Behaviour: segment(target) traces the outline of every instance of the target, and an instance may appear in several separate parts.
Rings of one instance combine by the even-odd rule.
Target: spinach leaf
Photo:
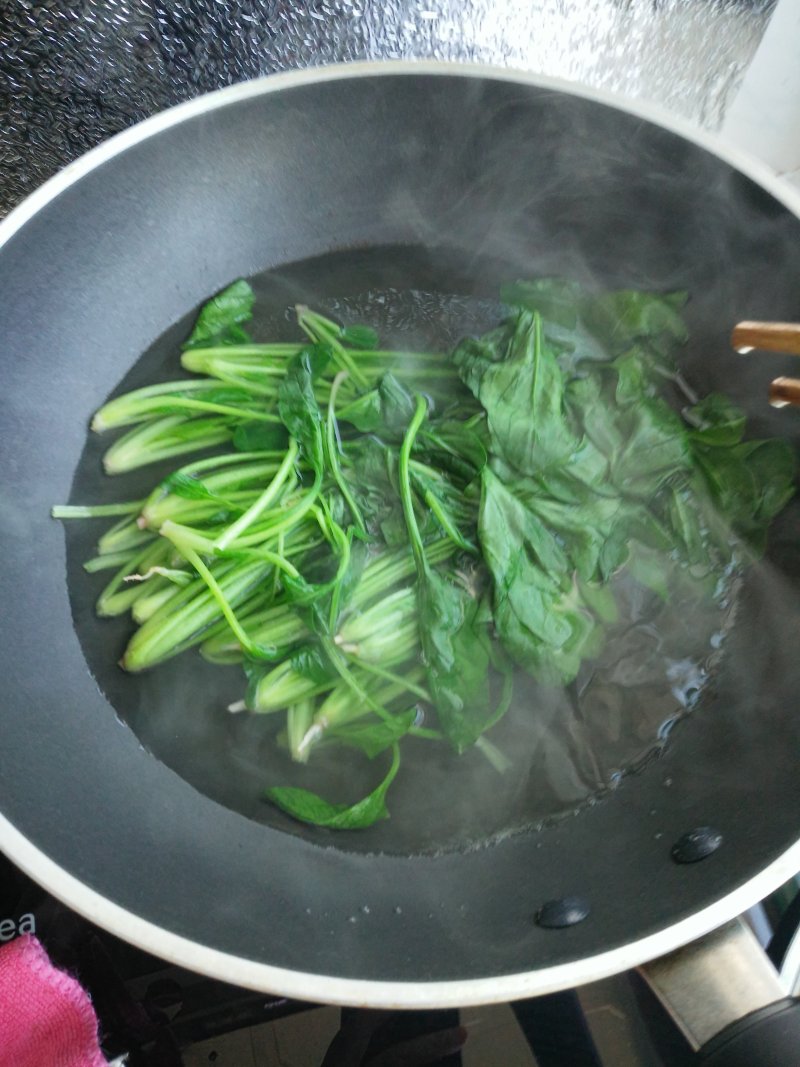
[[[315,380],[323,375],[329,366],[333,356],[332,346],[323,342],[317,342],[306,346],[294,357],[295,361],[299,359],[308,364],[312,380]]]
[[[451,356],[454,362],[462,361],[466,364],[473,360],[476,364],[501,362],[507,358],[509,346],[514,331],[515,317],[512,316],[500,326],[479,337],[468,336],[459,341]]]
[[[227,509],[231,507],[229,501],[209,490],[205,484],[198,478],[177,470],[162,481],[161,486],[164,491],[185,499],[200,500],[207,500],[219,504]]]
[[[578,323],[579,310],[584,298],[584,290],[577,282],[559,278],[542,278],[529,281],[518,281],[501,287],[500,296],[503,303],[533,312],[538,312],[546,322],[554,322],[568,330],[574,330]]]
[[[566,466],[557,481],[550,472],[546,478],[523,477],[505,465],[494,460],[484,483],[481,511],[497,509],[506,525],[510,535],[527,542],[538,563],[547,570],[558,575],[576,573],[583,580],[606,579],[625,561],[628,538],[639,537],[669,551],[671,541],[651,512],[641,503],[625,498],[611,486],[581,483],[571,478],[572,466]]]
[[[726,446],[735,445],[741,441],[745,429],[746,419],[745,413],[726,397],[720,394],[710,394],[687,411],[687,419],[694,428],[690,433],[691,441],[707,445]]]
[[[281,579],[286,601],[297,608],[311,608],[314,613],[319,601],[329,596],[334,583],[330,577],[323,578],[319,581],[310,581],[300,574],[296,577],[284,573]],[[312,624],[312,618],[307,618],[308,625],[316,631],[316,626]]]
[[[381,536],[388,547],[395,548],[406,545],[408,541],[407,530],[402,508],[398,506],[383,512],[378,528]]]
[[[687,471],[691,466],[689,439],[685,425],[679,416],[659,397],[649,395],[647,371],[638,354],[630,352],[625,358],[616,360],[609,369],[570,382],[566,393],[568,409],[591,443],[608,462],[609,488],[614,495],[634,496],[646,499],[651,498],[662,482],[681,471]],[[600,467],[595,462],[588,485],[597,488],[602,482]],[[584,466],[584,461],[574,467],[578,471]],[[616,375],[616,388],[611,384]]]
[[[323,649],[317,644],[307,644],[293,652],[289,658],[293,670],[316,684],[337,680],[339,676]]]
[[[644,545],[639,542],[633,541],[630,546],[629,556],[627,562],[627,570],[634,579],[642,585],[656,593],[663,601],[667,601],[669,597],[669,586],[668,557],[661,551],[655,550]]]
[[[317,475],[321,477],[324,465],[324,457],[322,432],[323,420],[313,389],[313,376],[311,360],[307,350],[303,350],[293,359],[279,388],[278,399],[278,409],[281,420],[291,436],[298,442],[306,459]]]
[[[373,350],[377,347],[379,340],[377,332],[372,328],[368,326],[360,324],[354,324],[342,329],[339,338],[342,344],[348,345],[354,348],[366,350]]]
[[[261,421],[246,421],[238,424],[234,431],[232,441],[234,448],[238,451],[244,452],[278,450],[286,447],[288,440],[288,436],[285,426]]]
[[[426,414],[427,404],[418,396],[414,414],[400,449],[398,475],[404,516],[417,570],[417,599],[419,634],[428,685],[442,730],[458,753],[473,744],[490,723],[492,714],[490,702],[489,669],[491,659],[488,626],[489,616],[477,598],[459,581],[434,570],[427,563],[422,537],[414,510],[409,465],[414,441]]]
[[[543,339],[540,315],[523,311],[517,315],[505,358],[500,362],[491,362],[472,344],[461,343],[454,351],[453,358],[462,379],[486,410],[493,451],[523,473],[534,473],[540,469],[564,463],[580,444],[570,430],[564,413],[564,384],[561,370],[552,351]]]
[[[670,495],[669,506],[669,514],[674,535],[680,542],[682,558],[689,564],[696,567],[709,567],[712,563],[708,549],[708,542],[703,530],[695,496],[689,487],[673,487]]]
[[[649,499],[665,480],[682,471],[688,471],[691,466],[691,456],[687,434],[681,419],[666,403],[658,398],[642,397],[637,405],[631,407],[620,416],[619,425],[624,442],[620,450],[611,456],[611,478],[621,494]]]
[[[765,440],[746,442],[741,446],[741,454],[759,488],[755,519],[765,525],[778,514],[794,495],[797,466],[795,451],[787,441],[780,439]]]
[[[483,489],[480,511],[480,524],[488,522],[500,529],[505,528],[507,543],[528,544],[528,553],[536,563],[548,572],[554,572],[560,576],[568,574],[570,564],[562,543],[533,510],[538,506],[543,508],[546,516],[548,502],[554,515],[560,505],[544,496],[539,496],[534,484],[517,475],[514,481],[508,476],[511,472],[505,471],[505,479],[498,476],[493,468],[484,470],[482,483]],[[561,505],[563,509],[580,510],[570,505]]]
[[[610,364],[617,377],[613,399],[621,406],[637,405],[642,398],[656,395],[657,391],[654,380],[656,363],[652,354],[641,344],[628,350],[622,355],[618,357]]]
[[[618,533],[624,546],[626,531],[632,509],[619,497],[590,496],[580,505],[563,503],[544,496],[534,496],[528,499],[528,515],[539,520],[543,528],[556,535],[566,551],[570,564],[569,571],[574,570],[580,578],[588,581],[598,576],[598,569],[603,578],[608,577],[607,567],[609,560],[605,553],[611,552],[612,560],[616,553],[607,547]],[[548,567],[549,570],[567,571],[567,567]],[[547,566],[538,553],[542,565]],[[612,571],[616,567],[612,561]]]
[[[619,609],[612,590],[607,583],[580,582],[580,594],[588,607],[602,622],[611,623],[618,621],[619,617]]]
[[[372,389],[339,408],[336,413],[337,419],[350,424],[363,433],[373,433],[379,431],[381,426],[381,410],[380,397],[377,387]]]
[[[463,493],[456,490],[443,477],[436,477],[430,468],[424,468],[416,469],[411,473],[411,481],[429,510],[423,533],[427,533],[428,525],[438,524],[449,538],[465,552],[477,553],[475,547],[461,531],[462,525],[474,526],[475,510],[470,504],[469,498]]]
[[[401,437],[413,414],[414,406],[411,396],[405,388],[391,373],[387,373],[381,379],[378,386],[340,409],[337,413],[337,418],[350,423],[364,433],[379,433],[383,438],[392,439]]]
[[[297,787],[274,787],[267,790],[265,796],[273,804],[297,820],[330,829],[351,830],[367,828],[376,822],[389,817],[385,802],[386,794],[396,775],[400,764],[399,747],[394,743],[392,763],[386,776],[376,788],[364,798],[351,805],[331,803],[314,793]]]
[[[374,722],[356,722],[339,727],[331,731],[332,736],[338,741],[351,747],[357,748],[364,752],[369,758],[373,758],[404,737],[415,723],[417,712],[415,708],[411,708],[406,711],[393,715],[391,719]]]
[[[794,495],[796,463],[794,451],[787,442],[780,440],[746,441],[734,446],[720,447],[697,444],[694,451],[696,463],[705,480],[717,529],[721,526],[749,541],[757,551],[762,551],[767,524]]]
[[[241,278],[219,293],[204,305],[199,314],[193,329],[183,349],[241,343],[248,340],[246,333],[240,328],[240,324],[249,320],[252,316],[254,301],[254,294],[249,284]]]
[[[369,553],[366,545],[360,541],[353,541],[350,546],[350,551],[347,568],[338,579],[332,594],[331,629],[335,628],[340,614],[347,608],[352,597],[360,582],[369,559]]]
[[[453,419],[447,419],[434,423],[428,431],[420,431],[419,439],[424,445],[425,451],[436,456],[437,462],[446,469],[469,480],[482,470],[488,460],[489,436],[484,419],[477,425]],[[453,460],[463,461],[458,463]]]
[[[483,486],[479,533],[484,558],[493,578],[493,613],[495,627],[502,643],[514,661],[546,684],[563,684],[575,678],[582,659],[596,649],[600,632],[577,587],[554,552],[555,539],[542,523],[529,513],[519,498],[487,467],[482,474]]]
[[[365,545],[353,541],[353,528],[345,532],[333,518],[327,501],[323,496],[322,507],[327,520],[326,527],[329,540],[317,556],[309,556],[304,566],[306,574],[294,576],[283,574],[281,578],[286,601],[292,604],[309,629],[321,639],[329,637],[336,624],[339,614],[360,579],[367,557]],[[320,656],[329,663],[330,657],[317,648],[315,655]]]
[[[396,452],[373,436],[349,442],[346,458],[348,469],[348,481],[350,490],[356,500],[364,518],[370,537],[382,537],[389,544],[405,543],[407,539],[401,508],[394,485],[393,475],[396,464]],[[381,534],[384,522],[394,535]]]
[[[625,290],[592,296],[576,282],[558,278],[543,278],[530,281],[519,281],[500,290],[505,303],[542,314],[546,338],[565,353],[563,368],[573,368],[582,361],[603,361],[620,354],[635,343],[644,341],[653,355],[663,359],[678,345],[686,341],[688,334],[680,312],[688,298],[685,292],[662,294]]]
[[[462,752],[476,741],[486,728],[492,713],[489,684],[490,642],[487,623],[488,617],[480,602],[462,586],[437,571],[427,568],[418,579],[417,592],[419,633],[428,686],[442,731],[458,753]]]
[[[676,292],[662,295],[632,290],[622,290],[602,295],[588,302],[584,309],[583,317],[590,329],[607,347],[612,354],[619,355],[639,341],[646,340],[658,354],[665,356],[670,354],[676,346],[685,343],[688,338],[688,332],[680,312],[687,299],[686,292]]]
[[[624,446],[624,437],[618,422],[619,412],[613,398],[608,396],[608,391],[602,378],[595,373],[570,381],[565,391],[566,403],[574,422],[583,432],[595,448],[606,458],[611,457],[621,452]]]
[[[414,413],[414,402],[409,392],[391,373],[387,373],[381,379],[378,386],[381,414],[383,422],[382,433],[393,436],[402,435],[407,427]]]

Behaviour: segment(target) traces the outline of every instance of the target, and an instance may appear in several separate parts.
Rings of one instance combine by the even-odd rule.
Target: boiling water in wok
[[[728,669],[764,652],[744,638],[768,588],[773,609],[776,594],[790,611],[793,594],[768,563],[758,564],[744,576],[728,574],[722,594],[713,601],[700,597],[667,603],[630,581],[616,589],[621,612],[598,659],[585,663],[575,681],[561,690],[538,685],[520,671],[510,712],[492,732],[492,741],[510,760],[502,773],[474,749],[458,757],[446,747],[408,738],[404,743],[404,770],[391,791],[391,819],[364,831],[336,836],[293,821],[262,800],[266,786],[291,781],[336,799],[362,794],[374,784],[376,769],[365,758],[338,750],[316,752],[310,765],[299,770],[275,741],[279,726],[274,715],[228,715],[225,707],[242,695],[241,669],[207,664],[194,649],[139,676],[126,675],[116,665],[131,630],[127,618],[98,620],[92,606],[103,579],[92,581],[81,571],[97,533],[95,524],[68,524],[69,579],[75,623],[90,669],[125,724],[135,732],[143,746],[201,792],[248,817],[336,847],[395,852],[424,852],[477,846],[507,834],[577,812],[620,784],[627,772],[659,773],[653,763],[664,744],[680,744],[680,734],[693,728],[689,714],[710,714],[721,692],[737,690],[746,715],[747,696]],[[448,351],[463,334],[478,334],[493,327],[504,313],[490,272],[482,285],[458,271],[457,259],[420,250],[392,248],[332,254],[251,279],[257,298],[251,333],[257,339],[294,340],[298,331],[288,308],[301,300],[344,322],[366,322],[377,329],[385,347]],[[98,472],[107,441],[91,436],[76,472],[72,500],[84,501],[144,495],[156,479],[152,468],[136,471],[113,484]],[[189,317],[159,338],[120,384],[119,392],[178,376],[177,352],[191,321]],[[786,566],[793,509],[778,522],[773,543]],[[787,632],[776,625],[776,639],[785,641]],[[687,715],[689,719],[672,735],[672,727]]]

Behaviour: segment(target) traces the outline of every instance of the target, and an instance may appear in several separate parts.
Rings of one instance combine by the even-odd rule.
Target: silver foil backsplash
[[[306,3],[266,0],[0,0],[0,215],[67,162],[119,130],[170,105],[226,85],[276,71],[358,59],[434,59],[488,63],[530,70],[650,99],[715,130],[767,26],[774,0],[504,0],[316,0]]]

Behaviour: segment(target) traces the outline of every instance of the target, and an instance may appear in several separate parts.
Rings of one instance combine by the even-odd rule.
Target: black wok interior
[[[677,728],[663,756],[580,815],[476,851],[406,856],[402,834],[355,840],[292,833],[213,786],[218,753],[241,727],[229,720],[210,733],[206,677],[195,660],[141,685],[112,668],[127,627],[93,620],[90,596],[70,595],[97,528],[64,531],[47,514],[52,503],[78,498],[96,475],[97,445],[84,452],[89,415],[121,383],[142,384],[180,340],[196,304],[237,276],[267,275],[266,292],[275,307],[294,299],[298,284],[322,301],[381,285],[492,297],[503,280],[544,273],[562,273],[596,285],[690,289],[687,374],[706,390],[721,388],[750,411],[753,433],[797,435],[797,418],[766,405],[767,382],[791,367],[782,357],[742,360],[728,349],[728,330],[739,318],[800,318],[800,223],[772,197],[714,156],[651,124],[596,103],[527,85],[459,76],[387,74],[299,86],[226,105],[155,134],[106,162],[57,196],[0,249],[3,410],[0,476],[4,614],[0,664],[5,685],[0,752],[0,810],[47,855],[112,900],[173,932],[233,954],[303,971],[385,980],[472,978],[551,966],[635,940],[693,912],[747,880],[794,842],[800,829],[800,785],[793,756],[800,737],[795,711],[800,669],[795,650],[798,507],[789,508],[775,529],[768,563],[751,574],[723,674],[700,710]],[[542,931],[532,919],[543,900],[576,893],[591,902],[590,918],[570,931]],[[669,859],[672,842],[697,825],[713,825],[724,835],[723,847],[705,863],[680,867]],[[164,706],[190,683],[198,719],[182,714],[178,730]]]

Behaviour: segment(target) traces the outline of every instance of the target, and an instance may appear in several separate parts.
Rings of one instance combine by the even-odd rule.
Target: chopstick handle
[[[772,381],[770,386],[769,399],[771,405],[775,407],[783,407],[789,405],[800,405],[800,379],[795,379],[782,377]]]
[[[791,354],[800,355],[800,324],[787,323],[743,321],[735,326],[731,335],[731,344],[734,349],[743,354],[755,349],[775,351]]]

